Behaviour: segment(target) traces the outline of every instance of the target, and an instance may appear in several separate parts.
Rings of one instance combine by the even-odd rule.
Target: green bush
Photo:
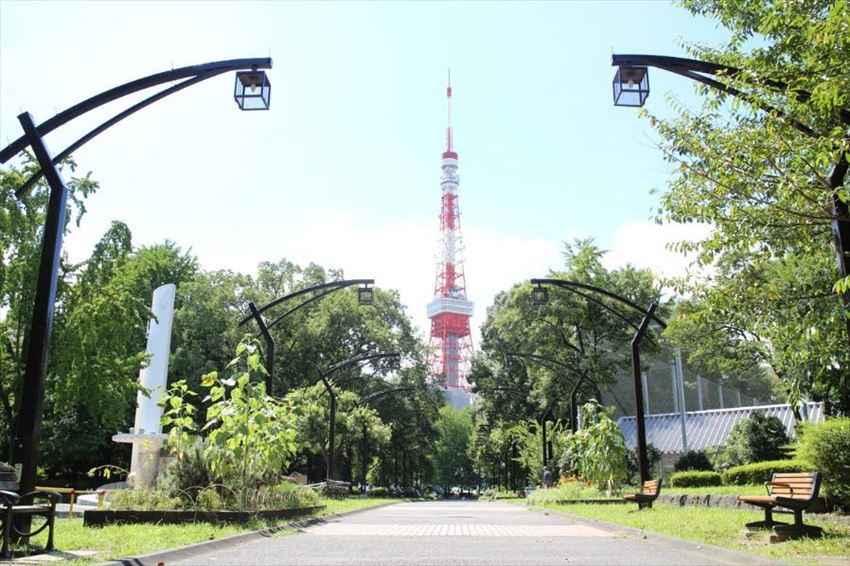
[[[273,485],[260,487],[256,489],[253,494],[254,500],[253,509],[284,509],[306,507],[318,505],[319,497],[317,493],[313,489],[301,486],[291,482],[285,481]]]
[[[210,510],[221,510],[227,507],[225,500],[218,492],[215,487],[211,486],[206,488],[199,490],[195,498],[195,507],[199,509]]]
[[[824,422],[818,424],[808,423],[801,427],[800,441],[797,452],[798,458],[810,466],[809,470],[821,472],[824,493],[835,499],[838,504],[846,509],[850,508],[850,418],[846,417],[828,419]]]
[[[215,478],[211,471],[207,460],[204,455],[208,445],[203,438],[197,438],[192,440],[180,455],[170,459],[171,460],[164,468],[157,481],[157,487],[171,496],[182,498],[188,503],[196,499],[198,492],[215,482]]]
[[[713,462],[715,469],[724,469],[756,462],[781,460],[788,457],[788,451],[787,447],[791,442],[786,433],[785,428],[781,421],[775,416],[768,416],[762,412],[753,412],[749,418],[740,420],[736,422],[727,438],[725,446],[715,454]]]
[[[116,490],[109,493],[108,501],[111,509],[130,510],[172,510],[184,508],[183,501],[178,497],[172,497],[160,490],[145,488],[136,488]]]
[[[701,451],[689,451],[678,459],[674,466],[675,472],[692,471],[714,471],[714,468],[705,452]],[[720,485],[718,484],[709,484],[712,485]]]
[[[800,461],[796,460],[775,460],[737,466],[730,468],[724,472],[723,477],[724,484],[737,485],[762,484],[771,480],[773,473],[780,472],[796,472],[811,471],[807,465]]]
[[[673,487],[695,487],[718,486],[722,485],[723,481],[721,474],[714,471],[680,471],[672,474],[670,478],[670,485]]]
[[[639,471],[637,452],[637,448],[628,449],[627,460],[627,465],[628,483],[634,485],[638,485]],[[647,450],[648,468],[651,476],[655,476],[655,470],[658,463],[661,459],[661,453],[653,444],[647,444]]]

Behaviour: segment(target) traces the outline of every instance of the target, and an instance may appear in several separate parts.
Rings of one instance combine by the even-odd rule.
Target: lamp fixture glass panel
[[[256,70],[246,71],[237,72],[234,93],[234,98],[241,110],[268,110],[270,106],[270,93],[271,87],[268,77],[264,71]]]
[[[370,305],[374,303],[374,295],[373,288],[367,287],[359,287],[358,290],[358,304],[363,305]]]
[[[532,289],[532,301],[534,305],[542,305],[548,303],[548,288],[539,285]]]
[[[619,106],[624,106],[639,107],[643,106],[649,94],[648,68],[643,66],[622,65],[618,67],[613,80],[613,89],[614,105]]]

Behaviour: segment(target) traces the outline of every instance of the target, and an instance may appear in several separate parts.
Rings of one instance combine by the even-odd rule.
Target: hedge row
[[[718,472],[710,471],[684,471],[673,473],[670,478],[670,483],[672,487],[694,487],[719,486],[723,484],[722,476]]]
[[[781,472],[801,472],[812,471],[805,463],[795,460],[777,460],[775,461],[767,461],[732,467],[726,470],[723,475],[723,483],[732,485],[762,484],[771,480],[774,473]]]

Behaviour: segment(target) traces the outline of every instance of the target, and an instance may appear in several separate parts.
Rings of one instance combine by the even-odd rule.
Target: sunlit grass
[[[803,539],[773,544],[766,542],[767,535],[748,540],[743,537],[745,523],[763,519],[763,511],[689,506],[681,507],[656,503],[651,509],[638,510],[636,505],[548,504],[545,508],[685,539],[701,543],[716,545],[749,552],[778,560],[796,562],[802,564],[850,564],[850,528],[844,523],[818,520],[809,515],[804,516],[806,523],[824,528],[824,537],[820,539]]]

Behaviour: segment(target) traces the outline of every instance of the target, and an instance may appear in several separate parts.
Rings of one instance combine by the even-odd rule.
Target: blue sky
[[[684,55],[681,40],[717,44],[725,34],[712,23],[665,2],[324,2],[320,3],[236,2],[1,2],[0,7],[0,145],[22,134],[16,116],[26,109],[39,122],[93,94],[143,76],[176,67],[224,59],[271,56],[272,110],[242,114],[232,100],[233,76],[220,76],[161,101],[100,135],[75,154],[82,171],[91,171],[102,187],[88,202],[89,214],[66,242],[72,259],[83,259],[113,218],[128,222],[138,244],[152,244],[168,238],[193,251],[206,268],[227,268],[251,274],[259,261],[286,258],[344,268],[348,277],[375,277],[379,286],[397,288],[419,327],[425,329],[424,307],[433,293],[438,235],[440,153],[444,146],[446,73],[453,69],[455,147],[460,156],[460,195],[469,297],[477,303],[474,324],[480,324],[495,292],[561,265],[562,241],[589,236],[610,251],[610,266],[629,262],[671,273],[684,263],[663,250],[664,242],[692,232],[689,228],[657,227],[648,220],[657,200],[648,190],[663,186],[669,169],[654,146],[648,124],[632,109],[614,108],[611,101],[611,52]],[[693,86],[682,78],[651,71],[650,110],[665,114],[665,92],[693,102]],[[125,106],[120,104],[65,125],[46,139],[54,153]]]

